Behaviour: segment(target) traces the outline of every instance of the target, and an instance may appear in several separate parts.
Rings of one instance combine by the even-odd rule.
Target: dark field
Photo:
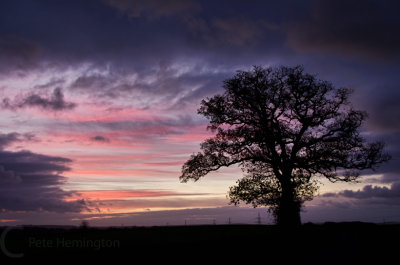
[[[64,258],[89,258],[93,260],[107,258],[120,259],[127,258],[136,262],[140,258],[151,260],[175,261],[180,259],[191,263],[195,261],[211,261],[217,258],[227,261],[248,260],[259,260],[266,264],[275,264],[280,261],[295,260],[297,264],[355,264],[374,261],[384,264],[391,257],[397,257],[400,250],[400,225],[381,225],[362,223],[327,223],[322,225],[306,224],[295,230],[286,231],[275,226],[253,225],[232,225],[161,227],[84,228],[64,227],[33,227],[1,228],[1,259],[12,259],[6,256],[24,256],[12,258],[22,260],[41,258],[55,258],[60,261]]]

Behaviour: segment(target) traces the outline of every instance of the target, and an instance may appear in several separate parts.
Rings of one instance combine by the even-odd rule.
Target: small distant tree
[[[89,227],[89,222],[86,220],[82,220],[81,224],[80,225],[80,229],[88,229]]]
[[[292,226],[301,224],[300,210],[304,202],[313,198],[318,187],[317,183],[318,177],[324,177],[333,182],[341,181],[352,182],[358,179],[360,170],[375,169],[377,165],[390,159],[388,154],[383,153],[384,144],[380,142],[368,143],[360,134],[359,129],[366,117],[366,113],[353,108],[348,100],[352,90],[345,88],[336,89],[330,82],[319,80],[314,75],[306,74],[301,66],[270,68],[255,67],[250,71],[240,71],[232,78],[224,81],[225,93],[202,101],[198,113],[210,119],[209,129],[217,134],[213,137],[201,143],[201,152],[192,155],[182,168],[181,181],[197,180],[212,171],[237,164],[247,173],[229,192],[231,203],[237,204],[241,201],[258,206],[269,206],[279,225]]]

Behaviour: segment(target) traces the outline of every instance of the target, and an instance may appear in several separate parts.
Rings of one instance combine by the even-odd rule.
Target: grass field
[[[327,223],[322,225],[306,224],[297,229],[288,231],[275,226],[255,225],[228,225],[152,227],[87,228],[63,227],[33,227],[1,228],[1,258],[6,259],[17,259],[24,260],[40,258],[89,258],[93,260],[105,258],[131,258],[135,260],[139,258],[151,259],[160,258],[173,261],[177,259],[183,259],[191,262],[195,261],[222,258],[226,261],[234,261],[238,259],[257,260],[261,259],[267,264],[276,264],[271,261],[282,261],[286,259],[293,259],[302,264],[357,264],[361,261],[382,260],[396,255],[399,251],[400,225],[380,225],[365,223]]]

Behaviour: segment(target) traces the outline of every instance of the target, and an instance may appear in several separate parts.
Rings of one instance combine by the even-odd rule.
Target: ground
[[[297,264],[363,264],[367,261],[381,262],[397,255],[400,235],[400,225],[394,224],[387,224],[381,225],[365,223],[327,223],[318,225],[314,224],[304,224],[299,228],[291,230],[283,230],[277,226],[267,225],[230,225],[147,227],[92,228],[88,227],[21,227],[1,228],[1,258],[6,259],[25,260],[41,258],[48,258],[61,260],[65,258],[90,258],[91,260],[107,258],[119,259],[128,258],[134,261],[143,258],[148,260],[161,259],[166,262],[180,259],[187,262],[210,261],[218,258],[226,261],[251,260],[262,260],[269,264],[277,264],[272,261],[280,261],[295,260]]]

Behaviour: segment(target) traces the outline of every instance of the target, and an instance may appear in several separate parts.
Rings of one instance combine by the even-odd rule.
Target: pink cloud
[[[141,190],[84,190],[78,191],[70,198],[67,200],[84,200],[89,209],[87,213],[95,211],[99,212],[103,214],[110,213],[124,213],[140,211],[151,208],[154,209],[178,209],[194,207],[212,207],[216,205],[226,205],[226,198],[225,198],[219,194],[203,193],[183,193],[167,190],[139,189]]]
[[[186,160],[180,160],[178,161],[157,162],[152,162],[138,163],[138,165],[147,166],[161,167],[168,166],[182,166],[185,161]]]
[[[66,174],[66,176],[72,175],[77,176],[91,178],[89,177],[104,176],[109,176],[117,178],[120,177],[135,177],[139,176],[144,177],[144,176],[151,177],[167,177],[171,175],[171,174],[175,175],[177,174],[171,171],[152,169],[122,169],[118,170],[106,169],[78,169],[74,170],[71,170],[71,172]]]
[[[203,195],[205,194],[181,193],[168,190],[156,190],[144,189],[142,190],[90,190],[78,191],[80,197],[91,200],[98,200],[102,201],[113,200],[125,200],[133,198],[154,198],[172,196],[182,196]]]
[[[185,132],[181,134],[172,134],[164,137],[165,141],[173,143],[188,143],[199,142],[199,143],[207,138],[211,137],[214,134],[209,131],[206,130],[206,125],[195,125],[197,126],[193,126],[186,128]]]
[[[111,107],[108,105],[88,104],[80,105],[77,112],[66,112],[62,114],[62,118],[71,122],[84,122],[88,121],[105,122],[109,122],[125,120],[138,121],[161,121],[169,119],[161,115],[157,115],[154,110],[145,109],[128,107]]]

